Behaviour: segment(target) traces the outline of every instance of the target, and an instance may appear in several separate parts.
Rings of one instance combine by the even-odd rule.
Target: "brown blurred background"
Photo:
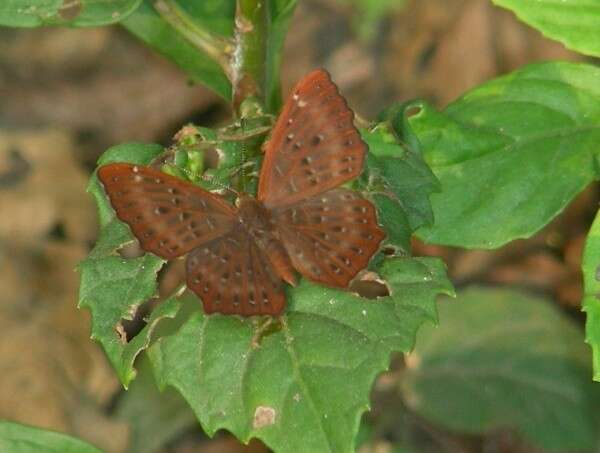
[[[139,141],[169,144],[173,134],[186,122],[212,127],[228,121],[228,105],[203,87],[190,85],[179,68],[153,53],[118,26],[92,29],[0,29],[0,277],[0,417],[66,432],[81,437],[110,452],[143,451],[134,446],[140,431],[153,429],[151,424],[142,424],[122,406],[146,403],[144,391],[126,397],[98,345],[89,340],[89,314],[76,308],[78,286],[77,263],[87,255],[97,233],[95,208],[84,188],[98,156],[109,146],[123,142]],[[300,0],[287,41],[283,69],[283,84],[286,89],[316,65],[327,67],[357,113],[371,119],[391,101],[423,97],[442,107],[475,85],[531,62],[550,59],[580,60],[584,58],[545,38],[487,0],[411,0],[373,24],[368,31],[355,29],[356,11],[342,0]],[[415,253],[438,255],[446,260],[457,287],[473,282],[513,285],[549,296],[582,323],[578,310],[582,291],[579,267],[583,242],[599,200],[596,186],[585,191],[558,219],[529,241],[518,241],[494,252],[468,251],[415,244]],[[446,433],[424,423],[417,435],[423,439],[423,451],[532,451],[509,433],[492,433],[484,438]],[[164,452],[210,452],[267,451],[259,442],[246,448],[224,433],[211,440],[205,438],[187,412],[175,429],[157,445]],[[390,452],[389,430],[401,423],[400,404],[380,397],[392,385],[383,377],[373,392],[374,408],[370,421],[381,426],[378,436],[361,451]]]

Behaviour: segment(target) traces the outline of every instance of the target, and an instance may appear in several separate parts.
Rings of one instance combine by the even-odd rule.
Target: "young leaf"
[[[422,416],[447,429],[473,433],[482,433],[499,427],[512,427],[518,429],[528,440],[550,450],[592,450],[597,440],[597,392],[589,377],[589,353],[581,342],[582,334],[578,326],[545,301],[513,291],[492,289],[471,289],[460,294],[457,301],[441,303],[439,307],[441,323],[437,329],[422,329],[416,349],[407,359],[407,367],[402,384],[403,396],[409,406]]]
[[[33,27],[53,25],[64,25],[81,27],[86,26],[97,26],[115,23],[122,20],[132,13],[140,4],[142,0],[106,0],[102,1],[92,0],[3,0],[0,10],[0,25],[15,27]]]
[[[593,355],[593,379],[600,382],[600,216],[598,213],[590,230],[586,241],[583,258],[582,267],[584,282],[584,290],[583,309],[586,313],[586,342],[591,346]]]
[[[438,293],[452,293],[443,264],[437,259],[395,258],[384,261],[378,271],[387,284],[392,295],[374,300],[362,299],[349,292],[330,289],[303,281],[299,286],[288,291],[288,305],[285,316],[266,326],[262,320],[217,315],[205,316],[199,311],[191,315],[177,333],[158,339],[148,351],[160,387],[172,386],[179,390],[192,407],[206,432],[212,436],[218,429],[227,429],[244,442],[253,437],[259,438],[278,452],[351,452],[361,415],[368,407],[370,388],[376,375],[387,368],[391,351],[408,351],[413,347],[415,332],[422,323],[436,320],[435,298]]]
[[[597,3],[586,0],[573,0],[558,2],[554,0],[491,0],[497,5],[513,11],[521,20],[542,32],[545,36],[559,41],[569,48],[578,52],[592,56],[600,56],[600,10]]]
[[[177,312],[179,304],[177,298],[167,301],[154,311],[145,328],[131,341],[123,337],[122,319],[132,319],[138,306],[145,301],[155,296],[157,284],[156,275],[164,263],[160,258],[149,254],[133,259],[123,259],[115,252],[127,243],[132,242],[133,238],[127,226],[118,220],[106,198],[100,183],[94,174],[87,189],[94,197],[98,206],[101,230],[98,242],[88,257],[79,266],[81,277],[79,300],[79,306],[89,308],[92,314],[92,337],[100,342],[124,386],[128,385],[135,376],[133,362],[138,353],[148,345],[152,331],[158,321],[165,317],[173,317]],[[144,164],[163,151],[162,147],[155,145],[128,144],[109,149],[102,157],[99,163],[104,164],[111,162],[131,162]]]
[[[195,46],[163,19],[152,5],[154,1],[144,0],[138,9],[122,23],[128,30],[158,52],[175,62],[194,81],[204,84],[226,100],[231,99],[231,87],[228,79],[221,66],[199,48]],[[226,37],[231,36],[233,29],[233,23],[235,4],[233,0],[211,0],[199,2],[187,2],[188,10],[184,10],[194,21],[208,33]],[[182,2],[182,6],[187,4]]]
[[[597,161],[600,148],[600,69],[590,65],[566,63],[546,63],[528,66],[511,74],[489,82],[475,89],[450,105],[441,113],[422,102],[416,102],[411,106],[421,110],[408,118],[408,123],[421,143],[423,156],[441,183],[442,191],[431,196],[435,220],[434,225],[422,229],[417,233],[426,242],[474,248],[496,248],[514,239],[529,237],[549,222],[581,191],[599,175]]]
[[[60,433],[6,421],[0,421],[0,451],[4,452],[17,453],[61,452],[62,453],[101,453],[101,450],[81,440]]]
[[[407,253],[410,249],[410,239],[412,232],[425,225],[431,225],[433,221],[433,215],[429,198],[432,193],[439,190],[439,184],[435,177],[417,152],[406,146],[401,146],[392,134],[387,131],[383,123],[372,130],[363,132],[362,136],[369,146],[366,170],[360,182],[361,189],[369,196],[378,208],[379,220],[385,227],[388,235],[388,241],[399,247]]]

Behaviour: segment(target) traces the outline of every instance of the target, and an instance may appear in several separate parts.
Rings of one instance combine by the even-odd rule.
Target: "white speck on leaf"
[[[258,429],[275,424],[276,413],[275,409],[269,406],[258,406],[255,411],[254,415],[253,424],[253,428]]]
[[[293,398],[295,402],[299,402],[301,398],[299,393],[296,393],[293,397]]]

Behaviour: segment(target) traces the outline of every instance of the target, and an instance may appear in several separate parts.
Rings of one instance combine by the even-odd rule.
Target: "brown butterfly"
[[[284,281],[292,285],[296,283],[295,271],[314,282],[343,289],[366,266],[386,234],[378,225],[374,206],[356,192],[338,187],[359,175],[362,170],[367,148],[353,124],[353,114],[326,71],[320,69],[312,72],[299,82],[286,102],[269,139],[264,145],[265,155],[260,174],[257,198],[241,194],[235,207],[219,196],[190,183],[148,167],[123,163],[108,164],[99,168],[98,173],[119,219],[128,224],[143,249],[169,261],[186,254],[186,285],[201,298],[206,313],[238,314],[244,316],[281,314],[285,305]]]

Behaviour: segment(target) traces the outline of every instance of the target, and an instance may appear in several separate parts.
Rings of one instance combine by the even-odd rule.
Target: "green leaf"
[[[161,323],[153,344],[148,350],[160,388],[173,385],[184,396],[209,435],[224,427],[244,441],[257,436],[280,451],[351,451],[361,415],[368,407],[369,390],[376,375],[387,368],[392,351],[408,351],[413,347],[416,331],[423,322],[436,320],[435,299],[436,294],[453,292],[441,260],[425,258],[382,258],[373,269],[387,285],[391,295],[377,300],[363,299],[349,292],[329,289],[303,281],[299,287],[289,290],[287,312],[281,319],[204,315],[196,298],[191,312],[182,307],[183,300],[171,298],[154,310],[145,329],[126,344],[117,333],[122,319],[127,318],[140,303],[153,296],[156,286],[156,273],[163,262],[151,255],[125,260],[115,255],[115,250],[132,239],[127,227],[117,220],[98,181],[93,177],[90,189],[98,203],[102,229],[99,242],[82,266],[81,304],[92,309],[93,332],[103,345],[122,382],[126,385],[134,378],[133,360],[138,353],[149,345],[152,330],[160,318],[178,316],[175,323]],[[110,149],[100,160],[101,164],[116,161],[147,163],[163,151],[160,147],[147,145],[126,145]],[[161,326],[170,327],[168,334]]]
[[[582,264],[582,269],[584,281],[584,290],[583,309],[586,313],[586,342],[591,346],[593,354],[593,379],[600,382],[600,215],[597,214],[596,218],[589,232],[585,245]]]
[[[204,84],[226,100],[231,100],[231,85],[221,66],[200,49],[192,44],[165,21],[154,9],[152,0],[144,0],[138,9],[122,23],[127,29],[159,53],[167,57],[184,70],[193,81]],[[235,0],[205,0],[200,2],[176,2],[180,7],[186,11],[193,20],[195,24],[210,33],[224,37],[232,36],[235,7]]]
[[[81,440],[60,433],[6,421],[0,421],[0,451],[10,453],[101,453],[101,450]]]
[[[148,350],[160,388],[171,385],[179,390],[192,407],[206,432],[211,435],[223,427],[245,442],[256,436],[278,452],[351,452],[361,415],[368,407],[370,388],[376,375],[387,368],[391,351],[408,351],[413,347],[416,330],[424,321],[436,321],[435,297],[438,293],[452,293],[443,264],[435,258],[396,258],[385,260],[378,271],[392,292],[390,296],[374,300],[362,299],[349,292],[330,289],[302,281],[298,287],[289,290],[286,314],[267,327],[264,320],[217,315],[206,316],[200,311],[192,314],[177,333],[157,340]]]
[[[600,9],[597,2],[586,0],[572,0],[559,2],[555,0],[491,0],[497,5],[511,10],[524,22],[541,31],[546,37],[560,41],[567,47],[581,53],[593,56],[600,56]]]
[[[116,418],[129,423],[131,433],[127,453],[152,453],[160,450],[184,431],[196,425],[196,417],[179,393],[172,389],[159,392],[154,380],[150,363],[144,354],[137,365],[139,374],[136,379],[118,401],[115,413]]]
[[[95,0],[3,0],[0,6],[0,25],[15,27],[33,27],[53,25],[65,25],[81,27],[105,25],[119,22],[135,11],[140,4],[142,0],[105,0],[101,1]]]
[[[136,12],[123,21],[123,25],[131,32],[158,52],[175,62],[194,81],[204,84],[226,100],[231,101],[231,85],[221,65],[201,49],[193,44],[161,17],[153,6],[154,0],[145,0]],[[264,89],[265,103],[268,111],[275,112],[279,109],[281,103],[280,82],[280,70],[282,49],[288,27],[296,4],[296,0],[273,0],[268,2],[268,23],[266,29],[266,44],[265,61],[256,62],[257,65],[264,65],[265,83]],[[169,0],[184,12],[193,25],[204,34],[212,36],[219,40],[228,39],[233,36],[236,0],[207,0],[200,2],[189,2]]]
[[[410,251],[410,239],[412,232],[424,225],[430,225],[433,221],[433,215],[429,198],[431,194],[439,189],[439,184],[435,177],[418,153],[406,146],[401,146],[392,134],[388,132],[383,122],[371,131],[363,131],[362,136],[369,146],[366,169],[360,181],[361,190],[372,199],[378,209],[379,220],[384,226],[388,235],[387,241],[397,246],[405,252]]]
[[[459,295],[458,300],[439,304],[440,326],[436,329],[422,328],[416,349],[407,359],[407,370],[403,377],[402,387],[405,400],[413,410],[434,423],[452,430],[473,433],[481,433],[497,428],[509,426],[516,428],[528,439],[550,450],[591,450],[597,440],[597,394],[589,377],[589,354],[582,342],[582,333],[578,326],[545,301],[513,291],[492,289],[470,289]]]
[[[411,108],[420,108],[420,112],[409,117],[408,121],[421,144],[424,158],[441,183],[442,191],[431,196],[435,220],[434,225],[420,230],[417,234],[426,242],[474,248],[496,248],[514,239],[529,237],[549,222],[580,192],[599,175],[597,161],[600,150],[600,69],[590,65],[566,63],[547,63],[528,66],[511,74],[491,81],[473,90],[447,107],[444,112],[438,112],[424,102],[414,102]]]
[[[270,22],[268,26],[265,72],[265,103],[267,111],[277,114],[281,106],[280,70],[282,62],[282,56],[283,46],[289,25],[294,12],[297,0],[273,0],[268,2]]]
[[[211,32],[223,36],[233,36],[234,26],[235,0],[204,0],[200,2],[193,2],[177,0],[176,3],[180,5],[194,20],[197,23]]]
[[[376,207],[378,212],[378,222],[384,227],[386,234],[385,242],[393,245],[399,248],[402,252],[407,254],[410,252],[411,244],[412,229],[409,224],[407,216],[400,203],[397,202],[394,197],[380,194],[374,194],[369,197]]]
[[[123,338],[122,320],[130,320],[141,303],[155,296],[157,287],[156,276],[164,262],[156,256],[148,254],[135,259],[124,259],[115,252],[124,245],[133,241],[129,228],[117,219],[95,174],[89,183],[88,190],[94,197],[98,206],[101,230],[98,242],[88,257],[78,265],[81,276],[79,306],[89,308],[92,315],[92,338],[100,342],[125,388],[135,376],[134,359],[149,344],[152,331],[161,318],[176,316],[180,302],[175,298],[164,302],[152,314],[145,328],[135,337],[129,341]],[[164,150],[158,145],[128,144],[110,148],[98,162],[104,164],[111,162],[129,162],[145,164]]]

